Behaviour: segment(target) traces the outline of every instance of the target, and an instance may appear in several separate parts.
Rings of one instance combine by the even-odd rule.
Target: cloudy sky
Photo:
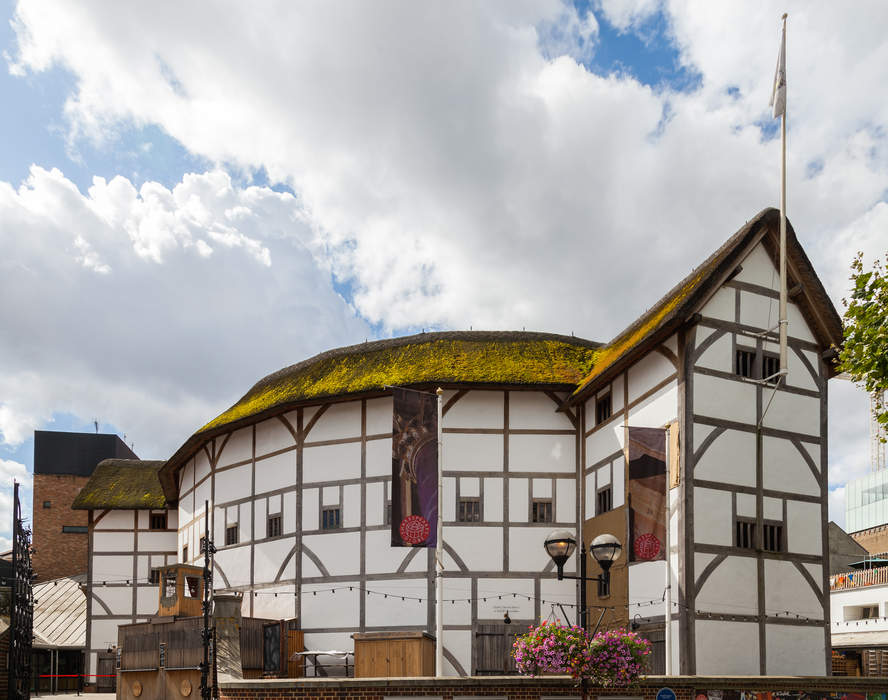
[[[236,400],[260,376],[331,347],[430,328],[540,329],[607,341],[763,207],[777,205],[779,140],[767,106],[776,57],[780,14],[788,10],[789,217],[839,309],[853,252],[884,253],[888,228],[888,120],[884,68],[888,63],[888,4],[830,2],[714,3],[703,0],[568,1],[147,3],[0,0],[0,103],[0,475],[0,514],[8,512],[11,477],[28,482],[35,429],[118,431],[142,458],[165,458],[199,426]],[[843,524],[843,483],[868,469],[866,397],[845,382],[831,382],[830,451],[831,516]],[[0,522],[0,550],[7,543],[9,518]]]

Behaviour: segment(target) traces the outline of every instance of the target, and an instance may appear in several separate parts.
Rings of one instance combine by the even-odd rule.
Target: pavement
[[[116,700],[116,693],[84,693],[78,696],[76,692],[72,691],[67,693],[57,694],[38,694],[32,693],[30,697],[34,700],[38,698],[45,699],[62,699],[71,700],[72,698],[81,697],[90,700]]]

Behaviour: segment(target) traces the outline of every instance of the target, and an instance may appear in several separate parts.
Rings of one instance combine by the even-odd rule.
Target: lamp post
[[[602,570],[601,576],[587,577],[585,544],[581,544],[579,554],[580,576],[564,575],[564,565],[577,548],[577,542],[573,533],[567,530],[556,530],[549,534],[544,543],[545,549],[556,565],[558,580],[570,579],[584,582],[581,586],[579,618],[580,625],[588,632],[588,615],[585,583],[594,581],[604,584],[609,583],[610,577],[609,571],[614,561],[619,557],[622,547],[618,538],[608,533],[602,534],[594,538],[589,548],[589,552],[595,558]],[[601,619],[600,617],[592,636],[597,632]]]

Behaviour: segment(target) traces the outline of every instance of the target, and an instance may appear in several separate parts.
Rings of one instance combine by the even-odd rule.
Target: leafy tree
[[[888,270],[878,259],[869,272],[864,270],[862,253],[858,253],[851,265],[851,277],[852,287],[850,299],[842,299],[845,306],[844,325],[844,343],[839,355],[840,368],[849,374],[853,381],[863,386],[868,393],[876,395],[875,417],[884,426],[888,426],[888,406],[885,401],[885,393],[888,388]]]

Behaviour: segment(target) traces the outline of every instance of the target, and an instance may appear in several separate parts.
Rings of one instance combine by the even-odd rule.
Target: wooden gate
[[[116,653],[99,652],[97,655],[96,678],[96,691],[109,693],[116,692]]]
[[[472,675],[512,675],[517,673],[511,651],[516,637],[526,631],[531,622],[527,621],[514,621],[508,625],[502,622],[476,622],[473,626],[472,667]]]

